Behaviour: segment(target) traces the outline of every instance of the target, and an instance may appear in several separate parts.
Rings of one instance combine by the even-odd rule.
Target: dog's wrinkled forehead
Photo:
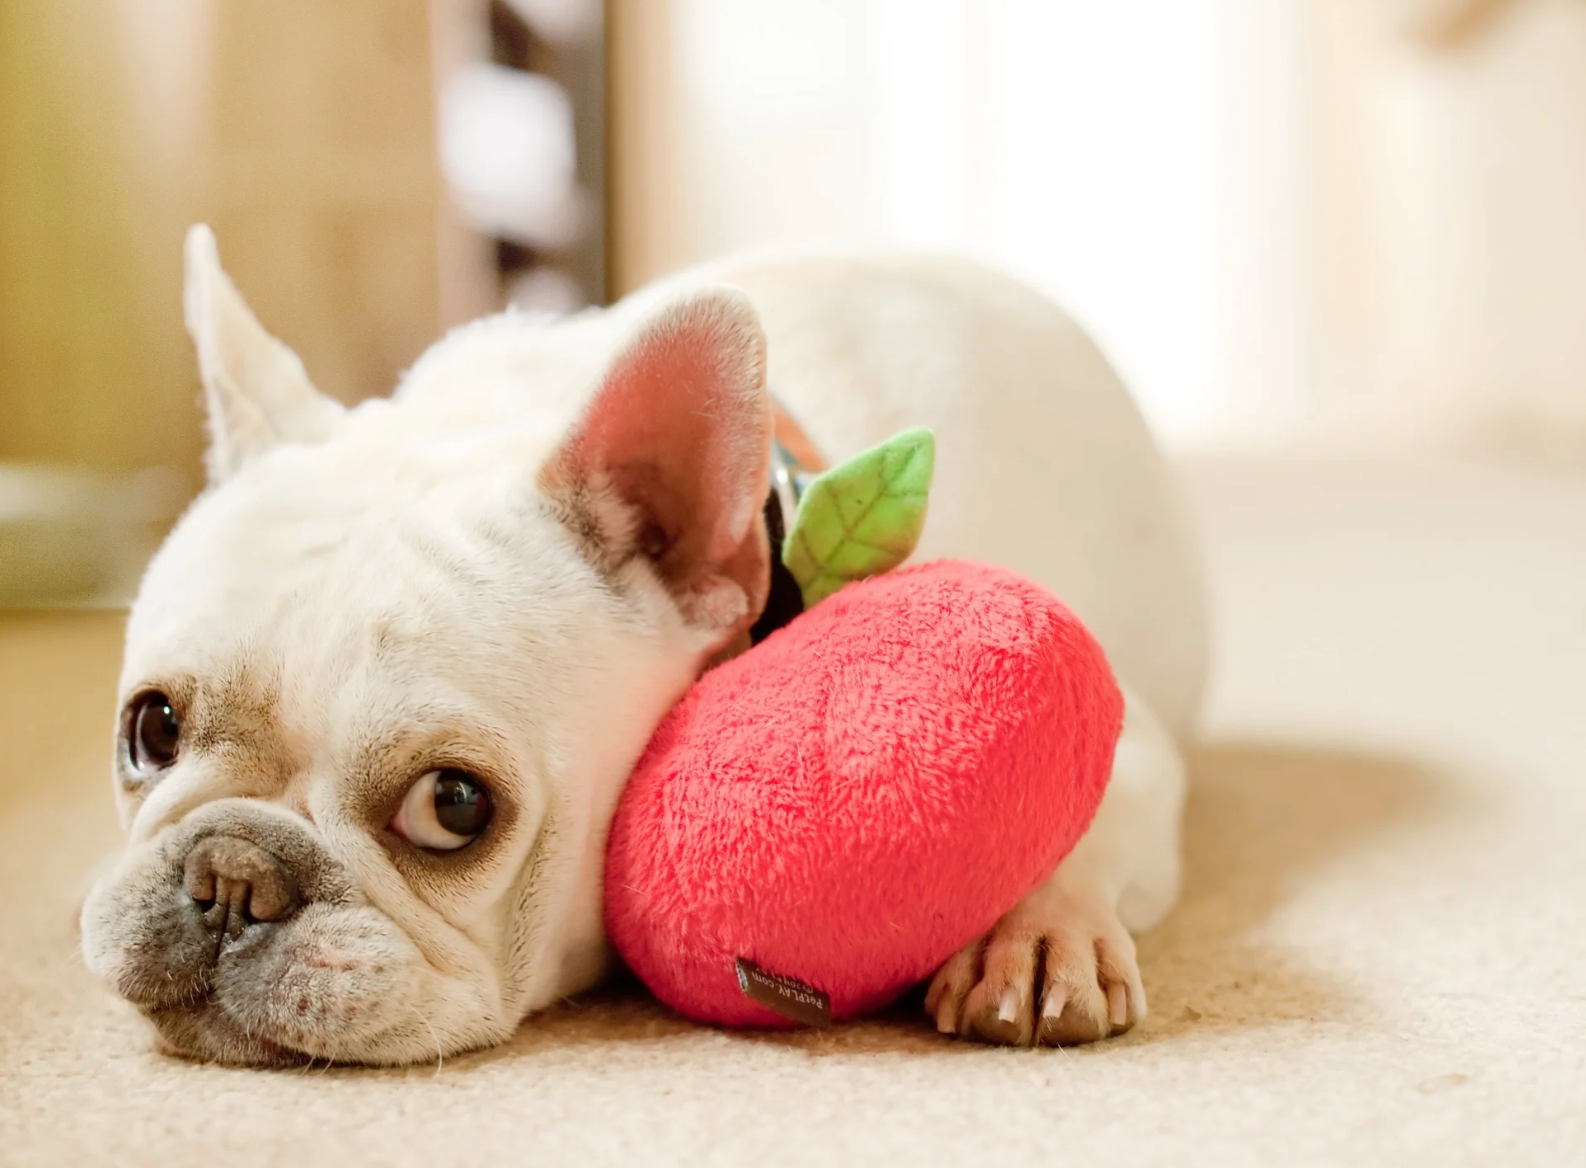
[[[173,533],[146,575],[129,624],[123,691],[189,679],[222,697],[229,717],[347,725],[383,708],[400,718],[417,707],[487,704],[509,694],[530,707],[537,692],[552,696],[571,687],[572,645],[598,644],[599,630],[621,616],[622,602],[605,590],[563,530],[515,476],[478,469],[464,477],[437,472],[422,453],[384,448],[380,457],[363,457],[355,434],[346,441],[276,449],[200,499]]]

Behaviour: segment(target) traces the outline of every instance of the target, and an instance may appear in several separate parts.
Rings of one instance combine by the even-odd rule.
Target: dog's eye
[[[426,773],[409,789],[391,825],[393,831],[417,846],[438,850],[452,850],[463,847],[483,832],[491,819],[493,808],[487,789],[479,779],[463,771],[449,768]]]
[[[130,760],[134,769],[144,774],[166,769],[175,761],[179,748],[180,720],[170,699],[162,693],[152,692],[141,696],[130,706],[127,723],[127,737]]]

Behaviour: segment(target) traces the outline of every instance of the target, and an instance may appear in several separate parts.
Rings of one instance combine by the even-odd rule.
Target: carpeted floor
[[[218,1070],[158,1058],[135,1018],[91,984],[75,954],[72,912],[89,867],[115,840],[106,763],[119,622],[112,614],[0,617],[0,1164],[318,1165],[377,1164],[1026,1164],[1541,1165],[1586,1163],[1586,482],[1491,469],[1221,465],[1195,468],[1219,596],[1221,664],[1188,808],[1188,886],[1182,908],[1141,946],[1152,1016],[1127,1039],[1084,1050],[1032,1052],[974,1048],[940,1039],[911,1013],[827,1032],[774,1037],[720,1033],[679,1024],[632,990],[611,992],[527,1024],[505,1048],[407,1072]]]

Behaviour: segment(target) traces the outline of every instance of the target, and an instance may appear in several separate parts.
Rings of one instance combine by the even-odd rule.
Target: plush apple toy
[[[1069,610],[1046,590],[1004,568],[943,560],[846,582],[905,558],[918,535],[930,473],[929,435],[916,432],[868,453],[869,471],[846,464],[806,491],[783,551],[812,606],[762,643],[704,676],[663,721],[625,789],[610,833],[605,888],[608,930],[623,959],[662,1001],[690,1019],[732,1026],[822,1024],[876,1010],[925,978],[1048,876],[1086,830],[1103,795],[1122,721],[1123,701],[1100,646]],[[837,511],[836,535],[817,521],[823,508]],[[891,532],[866,531],[870,518]]]

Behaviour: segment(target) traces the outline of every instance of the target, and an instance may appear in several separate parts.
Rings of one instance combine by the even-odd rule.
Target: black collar
[[[782,559],[782,550],[803,492],[814,475],[812,468],[805,466],[780,439],[773,438],[771,453],[771,488],[762,512],[770,550],[770,586],[765,608],[750,629],[751,644],[758,644],[778,629],[788,624],[804,610],[802,590]]]
[[[779,492],[773,486],[765,505],[763,513],[770,549],[770,587],[764,609],[750,629],[751,644],[758,644],[778,629],[788,624],[804,610],[802,592],[797,582],[782,560],[782,549],[787,530]]]

